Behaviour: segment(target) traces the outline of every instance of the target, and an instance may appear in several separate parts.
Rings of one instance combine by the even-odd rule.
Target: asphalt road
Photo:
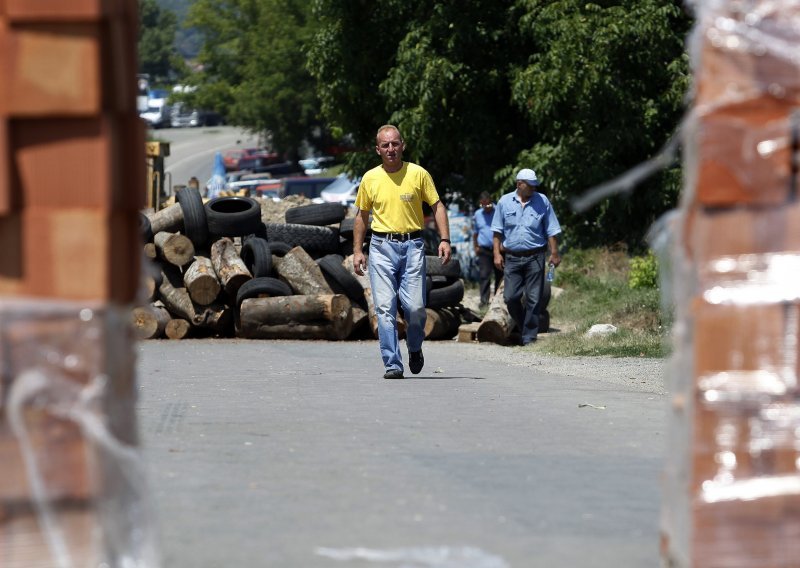
[[[426,366],[421,374],[401,381],[384,381],[376,342],[197,340],[175,342],[164,340],[139,344],[140,429],[160,531],[164,565],[171,568],[272,567],[569,568],[630,568],[658,566],[659,478],[663,468],[666,402],[661,377],[624,377],[631,382],[598,380],[592,373],[571,376],[548,374],[548,365],[514,364],[527,358],[523,348],[491,347],[498,352],[490,357],[486,347],[452,342],[429,342],[425,344]]]
[[[160,140],[170,143],[170,155],[165,160],[165,173],[169,175],[171,179],[170,186],[186,183],[193,176],[197,177],[202,187],[212,175],[215,152],[238,148],[255,147],[259,145],[257,137],[238,128],[229,126],[198,128],[168,128],[151,131],[151,135]]]

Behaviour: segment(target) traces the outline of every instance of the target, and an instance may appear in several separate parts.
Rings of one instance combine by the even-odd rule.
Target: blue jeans
[[[403,363],[399,348],[397,321],[398,297],[403,310],[407,324],[406,341],[409,352],[420,351],[424,337],[424,328],[426,320],[425,303],[425,288],[426,270],[424,248],[424,241],[420,239],[397,242],[373,235],[370,243],[368,263],[368,269],[374,305],[378,323],[378,332],[380,349],[385,369],[403,371]]]
[[[522,344],[524,345],[536,340],[539,329],[539,300],[543,296],[545,268],[545,251],[528,257],[520,257],[507,254],[505,258],[504,280],[505,284],[504,297],[509,313],[520,331]]]

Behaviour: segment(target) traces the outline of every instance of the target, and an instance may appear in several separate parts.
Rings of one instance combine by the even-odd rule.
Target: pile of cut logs
[[[336,204],[300,205],[287,211],[287,224],[272,223],[268,202],[256,198],[223,197],[204,203],[195,189],[180,189],[177,202],[159,211],[142,213],[141,222],[146,266],[142,278],[142,300],[132,313],[133,324],[140,338],[237,337],[256,339],[317,339],[338,340],[377,337],[377,325],[368,278],[354,274],[352,266],[352,219],[345,219],[346,209]],[[461,305],[464,289],[458,265],[442,267],[437,257],[428,257],[428,316],[425,330],[427,339],[452,339],[462,322],[475,322],[478,316]],[[406,326],[400,315],[398,328],[402,337]]]

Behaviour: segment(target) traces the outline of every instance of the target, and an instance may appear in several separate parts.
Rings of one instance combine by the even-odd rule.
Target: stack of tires
[[[245,300],[262,297],[290,296],[296,293],[292,286],[277,273],[274,263],[295,247],[300,247],[315,261],[331,291],[348,297],[353,307],[368,312],[370,303],[365,295],[366,281],[357,279],[344,263],[353,250],[353,218],[346,218],[346,207],[332,203],[302,205],[285,210],[285,223],[262,222],[261,200],[245,197],[219,197],[204,203],[196,188],[183,188],[176,195],[177,203],[170,212],[141,215],[141,234],[146,243],[145,250],[153,262],[147,294],[151,302],[150,312],[159,312],[158,323],[135,321],[143,338],[170,336],[163,322],[175,319],[185,319],[180,337],[213,335],[234,337],[237,333],[240,307]],[[437,256],[426,256],[426,306],[434,319],[450,322],[443,331],[440,324],[435,332],[452,339],[460,323],[459,306],[465,294],[458,261],[443,265]],[[154,252],[154,241],[164,242],[164,237],[155,238],[162,231],[182,235],[191,242],[192,252],[180,263],[171,265],[161,250]],[[206,294],[201,305],[196,295],[188,300],[192,290],[186,274],[199,271],[195,264],[204,259],[210,276],[217,278],[220,283],[217,296]],[[229,239],[229,249],[236,249],[233,266],[223,266],[214,256]],[[239,272],[239,281],[232,286],[231,271]]]

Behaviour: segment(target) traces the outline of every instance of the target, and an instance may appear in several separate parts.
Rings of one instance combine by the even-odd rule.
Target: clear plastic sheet
[[[3,478],[0,484],[0,565],[6,568],[71,567],[150,568],[158,566],[155,528],[146,490],[144,465],[137,449],[135,406],[133,339],[128,308],[38,300],[0,300],[0,461],[3,465]]]
[[[685,186],[679,210],[673,217],[660,252],[672,271],[664,276],[675,307],[674,351],[668,376],[671,405],[668,460],[664,482],[662,564],[669,567],[784,568],[800,566],[800,393],[798,389],[798,334],[800,330],[800,206],[797,195],[800,88],[800,1],[730,1],[714,0],[693,3],[697,22],[688,46],[695,77],[692,107],[683,127]]]

